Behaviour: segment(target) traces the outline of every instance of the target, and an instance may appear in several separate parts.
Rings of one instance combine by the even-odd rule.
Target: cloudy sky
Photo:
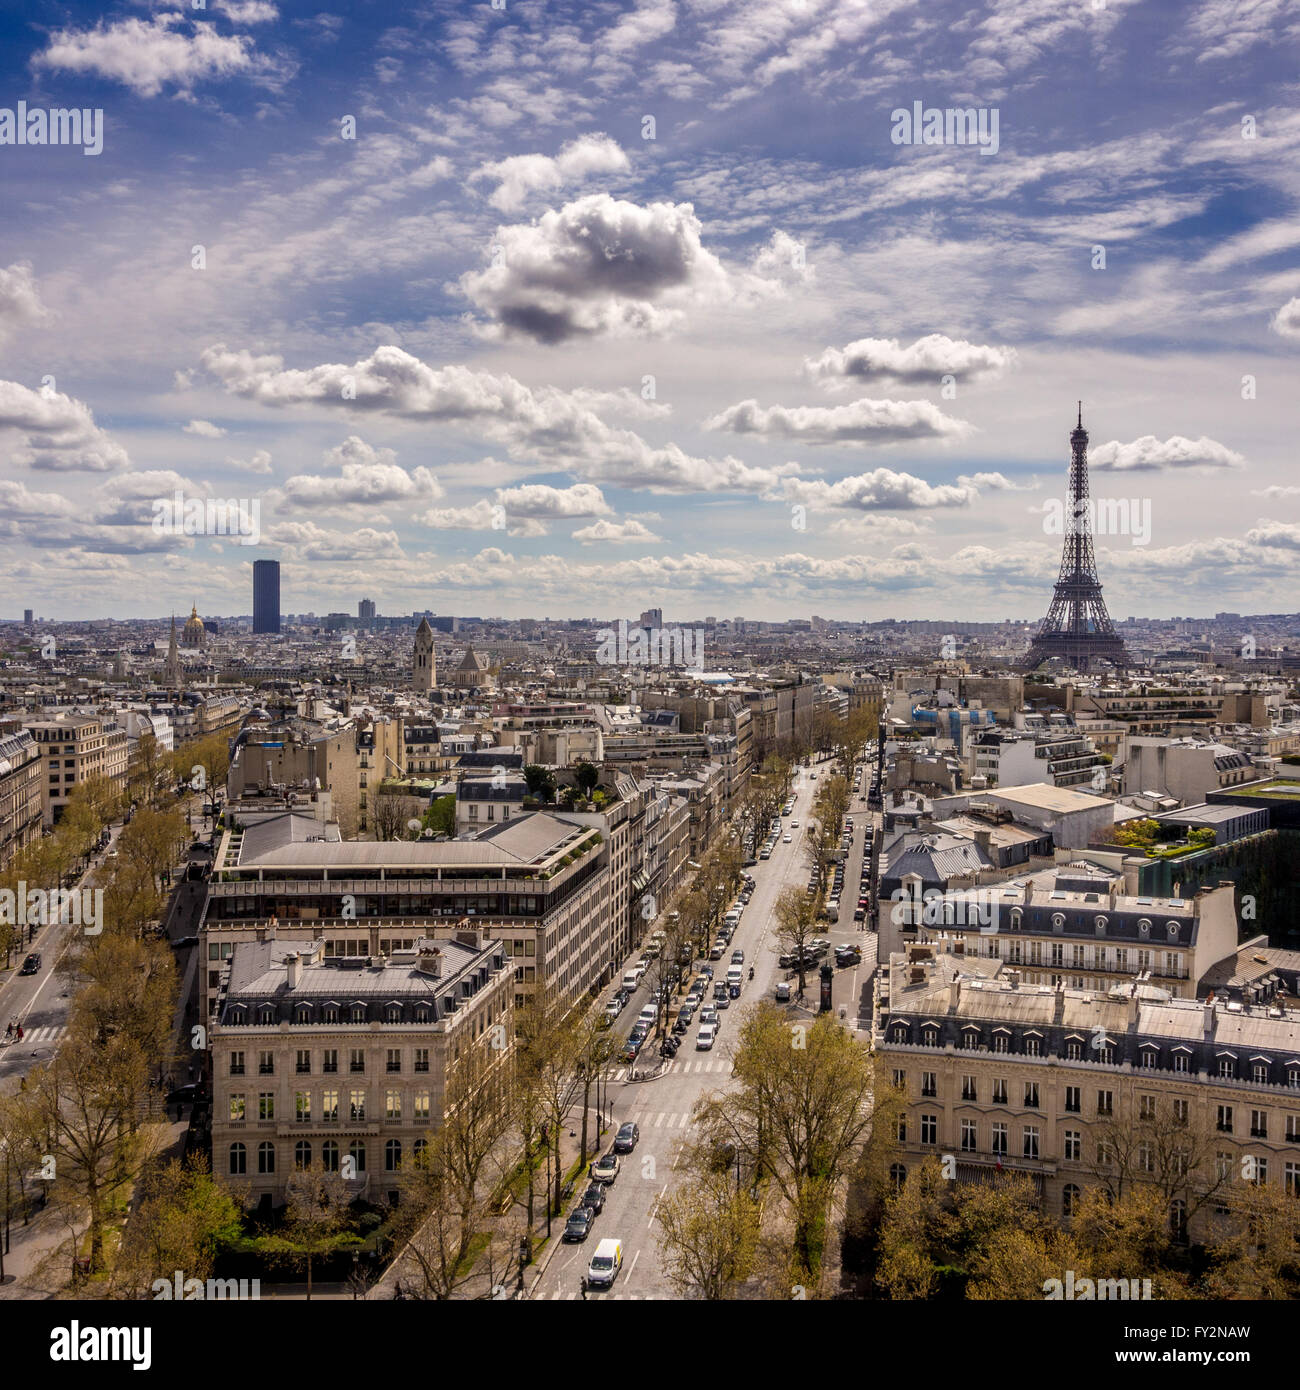
[[[1001,0],[975,7],[932,0],[432,0],[324,9],[256,0],[91,5],[33,0],[0,20],[0,168],[5,208],[0,247],[0,616],[78,617],[250,612],[252,559],[280,558],[285,611],[351,609],[369,595],[381,610],[532,616],[611,615],[661,603],[668,617],[1039,618],[1060,562],[1050,505],[1062,496],[1076,399],[1083,398],[1096,495],[1130,503],[1134,533],[1096,538],[1102,580],[1115,617],[1300,608],[1300,475],[1295,452],[1300,344],[1299,0]],[[258,545],[158,524],[155,502],[183,498],[258,502]],[[10,143],[20,104],[103,111],[103,149]],[[933,143],[897,143],[916,105],[983,111],[986,144]]]

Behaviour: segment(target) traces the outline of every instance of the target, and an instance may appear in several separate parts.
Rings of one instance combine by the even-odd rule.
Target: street
[[[662,1271],[655,1226],[656,1206],[681,1175],[680,1157],[693,1138],[692,1114],[700,1097],[726,1088],[731,1070],[732,1039],[738,1031],[740,1011],[761,999],[774,1002],[776,982],[793,977],[778,964],[774,906],[784,888],[807,886],[807,860],[802,843],[820,778],[830,775],[830,762],[797,769],[793,815],[782,818],[782,836],[797,819],[791,845],[779,838],[770,859],[750,868],[756,888],[730,946],[745,950],[745,976],[753,964],[756,977],[743,983],[741,997],[720,1013],[721,1027],[713,1050],[696,1051],[697,1024],[683,1037],[681,1049],[662,1074],[648,1081],[629,1081],[632,1066],[623,1063],[611,1073],[612,1137],[621,1122],[634,1120],[642,1131],[635,1152],[620,1157],[621,1169],[585,1242],[556,1247],[529,1295],[535,1299],[568,1300],[581,1298],[580,1284],[599,1239],[618,1238],[623,1244],[623,1267],[611,1290],[589,1291],[586,1300],[678,1298]],[[823,931],[833,945],[852,941],[862,946],[862,964],[836,972],[833,1000],[836,1013],[843,1007],[847,1026],[855,1026],[859,1001],[869,997],[869,982],[875,959],[875,937],[852,922],[868,813],[855,795],[848,810],[855,820],[854,842],[845,867],[845,889],[839,922]],[[815,967],[806,978],[807,997],[788,1006],[792,1021],[813,1019],[818,1009],[819,981]],[[625,1033],[650,994],[644,985],[629,1002],[614,1029]],[[636,1069],[644,1069],[655,1056],[649,1043]],[[713,965],[721,978],[731,951]],[[564,1223],[562,1217],[554,1229],[557,1243]]]

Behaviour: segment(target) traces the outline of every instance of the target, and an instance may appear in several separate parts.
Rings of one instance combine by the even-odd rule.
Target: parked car
[[[855,922],[865,922],[866,909],[860,905],[854,910],[853,918]]]
[[[581,1198],[581,1205],[589,1209],[597,1216],[602,1211],[606,1200],[606,1187],[601,1182],[591,1182]]]
[[[195,946],[198,944],[199,938],[195,934],[174,939],[170,943],[172,949],[177,950]]]
[[[613,1151],[617,1154],[631,1153],[639,1140],[639,1126],[634,1122],[629,1121],[622,1124],[617,1132],[613,1146]]]
[[[695,1010],[691,1009],[683,1008],[680,1012],[673,1026],[672,1032],[677,1035],[684,1035],[688,1030]]]
[[[593,1180],[604,1183],[613,1183],[617,1178],[620,1168],[620,1162],[618,1158],[613,1152],[609,1152],[593,1162],[590,1166],[589,1175]]]
[[[571,1212],[566,1222],[562,1239],[566,1243],[577,1243],[584,1242],[589,1235],[595,1214],[591,1209],[585,1206],[580,1206]]]

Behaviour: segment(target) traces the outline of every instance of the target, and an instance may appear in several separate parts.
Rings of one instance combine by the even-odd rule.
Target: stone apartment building
[[[68,714],[45,720],[26,720],[25,725],[41,753],[42,818],[44,827],[49,828],[60,818],[73,787],[96,777],[108,777],[119,790],[125,786],[128,755],[126,731],[95,716]]]
[[[513,968],[503,945],[479,925],[460,923],[453,934],[437,941],[417,935],[411,946],[372,957],[331,954],[324,939],[287,940],[266,929],[235,947],[223,968],[210,1026],[214,1169],[246,1205],[279,1205],[294,1171],[314,1167],[340,1174],[351,1196],[398,1203],[405,1169],[446,1114],[448,1071],[473,1051],[480,1084],[491,1086],[500,1068],[503,1081],[513,1046]]]
[[[1047,1212],[1067,1218],[1085,1188],[1122,1171],[1127,1181],[1160,1181],[1170,1197],[1170,1224],[1178,1236],[1202,1240],[1224,1208],[1213,1194],[1240,1180],[1275,1183],[1300,1196],[1300,1019],[1278,1008],[1175,999],[1132,981],[1109,992],[1027,984],[1018,970],[1000,961],[962,959],[919,944],[891,956],[875,984],[872,1039],[907,1101],[897,1134],[902,1154],[892,1173],[897,1182],[927,1157],[949,1157],[958,1181],[982,1181],[1001,1171],[1029,1176]]]
[[[1131,735],[1127,738],[1123,774],[1124,792],[1131,794],[1153,793],[1175,797],[1182,806],[1204,802],[1209,792],[1241,784],[1259,778],[1260,771],[1247,753],[1218,742],[1196,738],[1157,738]]]
[[[1213,967],[1238,952],[1238,926],[1232,882],[1198,890],[1192,899],[1132,895],[1121,876],[1081,862],[1025,877],[1024,881],[953,889],[927,903],[915,875],[904,875],[895,900],[881,903],[881,944],[886,955],[905,948],[909,941],[939,943],[962,959],[999,961],[1019,970],[1025,985],[1063,985],[1073,989],[1106,990],[1137,978],[1177,997],[1196,998],[1199,983]]]
[[[28,729],[24,729],[14,720],[0,721],[0,867],[4,866],[16,853],[41,834],[43,818],[43,790],[47,781],[41,748]]]

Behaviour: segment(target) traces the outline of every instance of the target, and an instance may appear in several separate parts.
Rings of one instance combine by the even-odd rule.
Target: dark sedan
[[[594,1217],[594,1213],[589,1207],[581,1206],[573,1211],[567,1219],[562,1239],[566,1243],[575,1243],[585,1241],[589,1235]]]

